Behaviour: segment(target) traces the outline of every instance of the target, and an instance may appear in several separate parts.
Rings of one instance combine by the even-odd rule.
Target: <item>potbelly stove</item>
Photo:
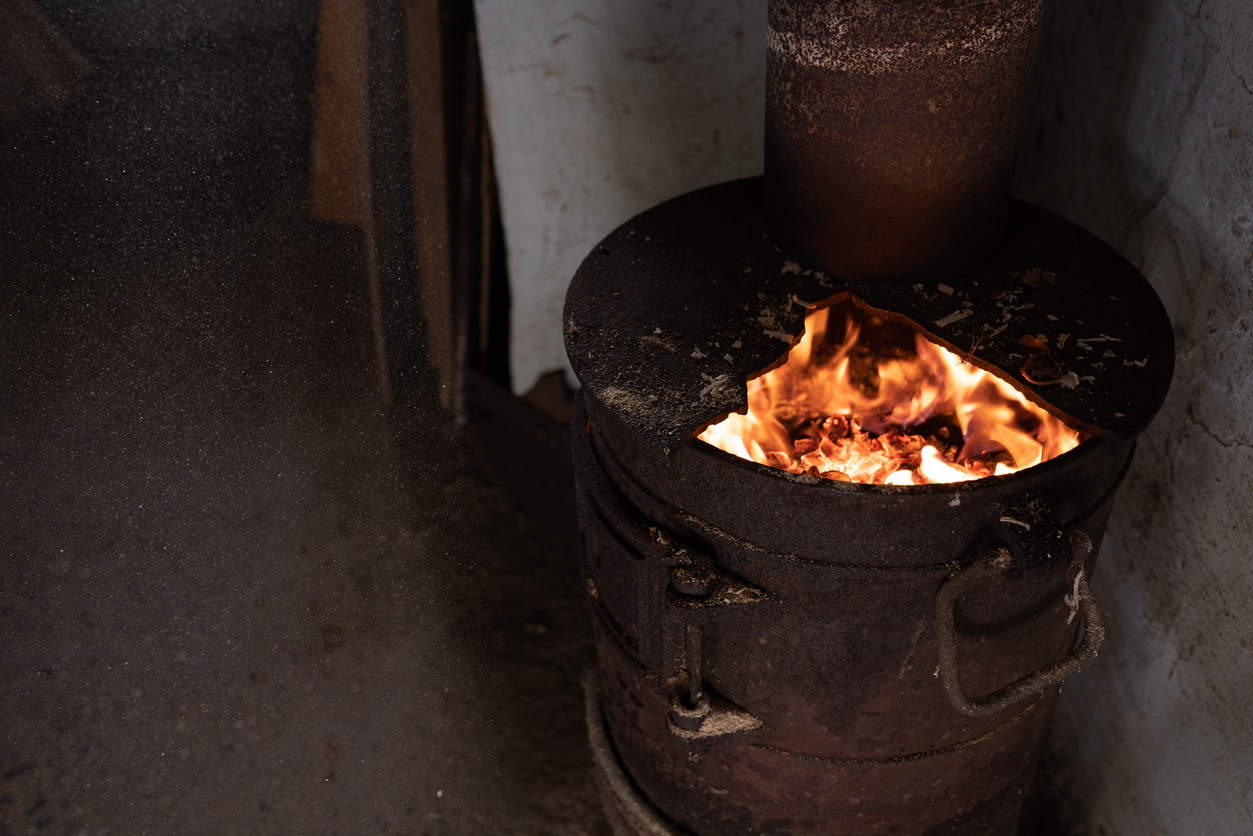
[[[566,348],[582,387],[571,428],[577,476],[582,564],[601,664],[587,679],[589,727],[606,813],[616,834],[1012,834],[1063,680],[1094,658],[1104,632],[1088,583],[1116,491],[1131,462],[1135,440],[1163,402],[1173,371],[1174,341],[1165,309],[1144,277],[1115,251],[1073,223],[1009,197],[1021,109],[1041,7],[1037,0],[854,3],[772,0],[769,11],[766,176],[722,184],[677,197],[628,221],[592,250],[571,282],[564,315]],[[1082,435],[1074,449],[1019,472],[946,484],[862,484],[748,461],[697,439],[704,428],[746,407],[750,381],[783,364],[813,311],[842,304],[913,330],[1002,381]]]

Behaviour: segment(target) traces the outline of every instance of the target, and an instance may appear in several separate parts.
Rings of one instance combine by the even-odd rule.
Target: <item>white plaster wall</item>
[[[1066,684],[1053,738],[1078,799],[1083,831],[1104,836],[1253,834],[1253,336],[1253,3],[1245,0],[1050,0],[1042,33],[1034,95],[1024,131],[1018,194],[1083,224],[1113,244],[1143,270],[1165,300],[1175,327],[1178,348],[1176,376],[1167,404],[1144,437],[1115,509],[1094,586],[1109,626],[1107,643],[1093,667]]]
[[[702,186],[761,173],[764,111],[765,0],[476,0],[475,4],[507,248],[512,299],[511,356],[513,386],[518,394],[527,391],[544,371],[569,368],[562,343],[561,311],[566,287],[580,261],[603,236],[635,214],[661,201]]]

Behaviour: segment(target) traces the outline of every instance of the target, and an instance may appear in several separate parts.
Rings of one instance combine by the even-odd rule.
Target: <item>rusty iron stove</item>
[[[1131,462],[1135,440],[1164,401],[1174,366],[1173,334],[1164,307],[1144,277],[1110,247],[1054,214],[1008,199],[1017,124],[1039,13],[1039,2],[833,3],[771,0],[766,176],[708,187],[647,210],[612,233],[587,257],[571,283],[565,308],[566,348],[582,386],[572,423],[583,567],[601,664],[587,680],[589,728],[607,814],[616,834],[1012,834],[1063,679],[1094,658],[1104,632],[1088,583],[1116,491]],[[782,363],[812,309],[849,302],[911,328],[1007,382],[1087,437],[1076,449],[1021,472],[950,484],[899,486],[830,481],[746,461],[696,439],[703,427],[745,407],[749,380]],[[965,54],[945,53],[944,43],[967,44]],[[920,58],[904,47],[931,44]]]

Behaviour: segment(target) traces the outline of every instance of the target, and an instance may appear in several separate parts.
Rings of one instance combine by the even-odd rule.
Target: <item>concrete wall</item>
[[[577,266],[595,243],[619,224],[652,205],[698,187],[761,173],[764,111],[765,0],[475,0],[506,238],[512,298],[511,359],[514,390],[525,393],[543,372],[568,367],[562,341],[561,312],[565,290]]]
[[[1165,301],[1174,323],[1178,349],[1175,381],[1164,409],[1144,437],[1112,518],[1094,585],[1110,634],[1095,666],[1066,685],[1054,732],[1087,833],[1126,836],[1253,833],[1253,405],[1253,5],[1245,0],[1050,0],[1041,40],[1034,94],[1024,130],[1017,192],[1086,226],[1117,247],[1145,272]]]

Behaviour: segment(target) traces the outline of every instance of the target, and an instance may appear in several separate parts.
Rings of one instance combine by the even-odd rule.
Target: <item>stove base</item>
[[[614,836],[682,836],[681,832],[648,802],[636,788],[620,762],[607,733],[600,705],[598,667],[589,667],[582,675],[586,704],[586,719],[597,784],[607,822]]]
[[[613,746],[601,710],[597,667],[588,667],[580,678],[585,694],[585,714],[597,785],[606,821],[613,836],[686,836],[687,832],[676,827],[642,795],[628,775]],[[965,816],[938,825],[927,831],[926,836],[973,836],[1003,832],[1006,813],[1016,814],[1034,774],[1034,769]]]

